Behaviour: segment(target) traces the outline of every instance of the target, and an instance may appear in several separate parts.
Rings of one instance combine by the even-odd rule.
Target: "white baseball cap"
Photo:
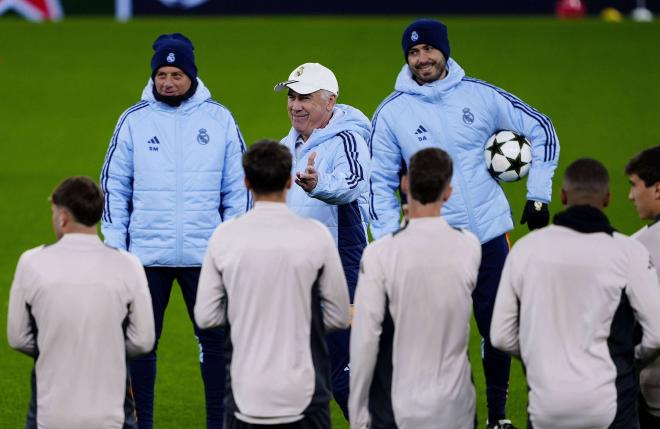
[[[326,90],[338,96],[339,89],[337,80],[333,72],[326,67],[318,63],[306,63],[299,66],[291,72],[287,81],[281,82],[275,85],[274,91],[281,91],[288,88],[300,94],[310,94],[319,90]]]

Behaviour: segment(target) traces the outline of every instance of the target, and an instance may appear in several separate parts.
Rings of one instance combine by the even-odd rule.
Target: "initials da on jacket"
[[[527,182],[527,199],[549,203],[551,198],[552,179],[559,155],[559,142],[550,119],[513,95],[486,82],[468,77],[458,63],[450,58],[447,64],[448,74],[444,79],[420,85],[413,78],[408,66],[404,65],[397,78],[394,91],[377,109],[372,122],[373,130],[370,142],[373,170],[370,189],[371,231],[375,238],[398,230],[400,213],[398,198],[395,193],[398,188],[401,174],[405,173],[413,153],[428,147],[438,147],[446,151],[452,159],[454,170],[452,181],[453,193],[443,208],[443,217],[453,226],[470,230],[484,243],[512,229],[513,223],[510,207],[503,189],[490,175],[485,164],[483,152],[486,140],[498,130],[513,130],[523,134],[532,142],[532,162]]]

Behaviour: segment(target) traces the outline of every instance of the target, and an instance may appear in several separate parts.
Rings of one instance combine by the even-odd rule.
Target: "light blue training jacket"
[[[451,226],[469,229],[484,243],[512,229],[514,225],[509,204],[501,187],[488,172],[483,155],[484,146],[490,136],[500,130],[512,130],[523,134],[532,142],[532,162],[527,180],[527,199],[549,203],[551,199],[552,181],[559,154],[559,142],[551,120],[513,95],[486,82],[466,76],[463,69],[452,58],[447,62],[448,74],[444,79],[421,85],[414,80],[408,66],[404,65],[396,80],[395,91],[383,101],[374,114],[370,142],[373,169],[370,185],[370,211],[372,235],[377,238],[399,229],[400,204],[396,194],[402,174],[406,172],[412,155],[423,148],[437,147],[447,151],[453,162],[452,195],[442,209],[442,214]]]
[[[362,112],[348,105],[338,104],[334,107],[332,119],[324,128],[315,129],[296,155],[295,144],[299,134],[292,128],[289,133],[282,141],[290,150],[294,158],[292,172],[294,181],[296,172],[304,172],[310,154],[316,151],[315,167],[318,173],[318,185],[308,194],[299,186],[294,183],[287,196],[287,206],[300,216],[317,219],[328,227],[337,244],[352,298],[359,269],[359,263],[363,250],[367,243],[368,205],[368,184],[371,171],[371,166],[368,147],[366,142],[371,132],[371,125],[369,120]]]
[[[127,109],[120,117],[109,145],[101,175],[101,185],[106,196],[102,220],[102,230],[106,244],[136,254],[145,266],[187,267],[201,265],[209,238],[218,224],[245,212],[251,205],[249,194],[244,186],[241,160],[245,147],[240,131],[229,110],[212,99],[209,91],[198,78],[198,87],[194,95],[176,108],[155,100],[152,91],[153,84],[151,79],[142,93],[142,101]]]

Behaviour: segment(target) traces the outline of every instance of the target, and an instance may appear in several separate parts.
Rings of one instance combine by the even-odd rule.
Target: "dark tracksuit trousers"
[[[129,366],[133,387],[139,429],[153,429],[154,389],[156,376],[156,357],[158,341],[162,332],[164,315],[169,299],[174,280],[179,283],[188,313],[194,327],[194,332],[200,347],[200,366],[205,389],[207,429],[217,429],[222,428],[224,409],[225,364],[223,352],[224,340],[223,332],[220,328],[205,330],[199,329],[194,321],[194,306],[201,267],[145,267],[154,312],[156,335],[156,344],[150,353],[130,361]]]
[[[337,244],[349,291],[350,301],[352,305],[358,279],[361,256],[367,244],[367,239],[358,202],[357,200],[350,203],[337,206]],[[325,336],[331,365],[331,375],[332,391],[335,401],[341,409],[346,420],[349,421],[348,405],[350,366],[349,367],[350,358],[349,354],[350,348],[350,329],[336,332]]]
[[[640,393],[639,398],[639,413],[640,429],[656,429],[660,428],[660,418],[650,414],[648,410],[649,408],[643,396]]]
[[[478,328],[482,338],[482,360],[486,381],[486,392],[489,422],[495,422],[505,418],[506,413],[505,408],[508,391],[511,359],[509,355],[494,348],[490,341],[490,329],[495,300],[501,275],[505,260],[509,252],[509,244],[506,236],[504,234],[482,244],[482,257],[476,287],[472,295],[474,313]]]

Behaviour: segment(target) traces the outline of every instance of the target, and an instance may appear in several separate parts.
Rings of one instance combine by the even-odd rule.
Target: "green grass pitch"
[[[0,19],[0,77],[4,85],[0,105],[0,183],[2,236],[0,250],[0,327],[5,330],[8,293],[17,259],[23,250],[52,240],[48,195],[57,182],[68,175],[85,174],[97,179],[115,122],[125,108],[137,101],[149,76],[150,45],[159,33],[180,31],[191,37],[195,44],[200,76],[217,99],[232,110],[248,143],[264,137],[282,138],[289,128],[283,94],[272,93],[273,84],[286,78],[293,68],[303,62],[318,61],[332,68],[340,81],[340,102],[352,104],[370,117],[381,100],[392,91],[394,80],[403,62],[399,36],[412,17],[255,17],[180,20],[144,19],[120,25],[108,19],[68,19],[58,24],[33,25],[16,19]],[[611,171],[613,202],[606,214],[621,232],[631,233],[642,225],[627,197],[628,185],[622,169],[629,158],[645,147],[660,144],[660,87],[658,83],[660,24],[608,23],[593,20],[562,22],[549,18],[447,17],[453,56],[469,74],[509,90],[551,117],[561,140],[559,178],[568,162],[585,155],[601,159]],[[166,317],[164,333],[160,346],[155,418],[157,428],[203,428],[204,422],[203,392],[197,362],[197,349],[179,292],[175,292]],[[10,350],[3,335],[0,350],[0,427],[22,428],[29,395],[30,359]],[[526,385],[518,362],[512,372],[508,411],[513,421],[523,427],[526,416]],[[470,352],[477,389],[480,426],[485,422],[485,396],[478,335],[473,327]],[[524,184],[506,184],[516,222],[524,203]],[[555,180],[552,214],[560,209],[557,197],[561,180]],[[334,407],[336,428],[346,428]],[[518,226],[512,234],[514,240],[527,230]]]

